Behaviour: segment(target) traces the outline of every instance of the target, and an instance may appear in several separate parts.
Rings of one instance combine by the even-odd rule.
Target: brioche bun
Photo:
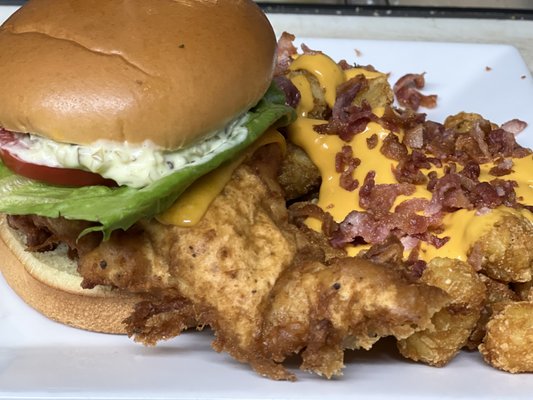
[[[276,41],[270,24],[258,6],[250,0],[219,1],[213,0],[130,0],[120,1],[98,0],[31,0],[0,27],[0,126],[11,131],[36,134],[59,142],[88,144],[100,139],[141,143],[148,139],[166,149],[176,149],[197,141],[207,134],[221,128],[257,103],[265,93],[272,78]]]
[[[41,253],[26,252],[22,236],[8,226],[4,216],[0,223],[0,271],[11,288],[29,305],[47,317],[60,323],[87,330],[106,333],[125,334],[125,328],[122,321],[131,315],[135,304],[143,299],[138,296],[105,287],[97,287],[93,289],[84,289],[80,288],[81,278],[76,272],[76,263],[66,256],[66,248],[59,247],[56,251]]]

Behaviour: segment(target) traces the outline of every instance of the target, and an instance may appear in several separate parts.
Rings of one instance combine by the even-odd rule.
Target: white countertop
[[[446,42],[507,44],[516,47],[520,52],[530,70],[533,71],[533,21],[512,20],[430,18],[355,16],[314,15],[269,14],[269,18],[278,35],[285,30],[299,37],[316,37],[391,40],[414,41],[429,41]]]

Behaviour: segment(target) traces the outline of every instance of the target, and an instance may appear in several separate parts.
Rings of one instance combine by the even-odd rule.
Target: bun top
[[[60,142],[87,144],[102,139],[140,143],[148,139],[167,149],[180,148],[223,126],[256,104],[266,91],[272,77],[276,42],[271,26],[259,7],[249,0],[31,0],[0,27],[0,126],[11,131],[37,134]]]

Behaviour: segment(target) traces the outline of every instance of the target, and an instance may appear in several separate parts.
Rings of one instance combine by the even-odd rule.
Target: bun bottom
[[[81,278],[75,274],[75,263],[67,257],[65,249],[59,249],[52,252],[42,253],[35,253],[27,252],[21,236],[7,225],[4,217],[1,218],[0,227],[0,270],[9,286],[16,292],[19,297],[36,310],[45,316],[55,321],[74,327],[96,332],[119,334],[125,334],[125,327],[122,321],[131,314],[135,305],[144,299],[140,296],[100,287],[88,290],[80,288]]]

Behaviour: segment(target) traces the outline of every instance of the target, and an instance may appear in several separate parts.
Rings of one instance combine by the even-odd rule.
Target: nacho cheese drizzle
[[[392,184],[397,183],[392,171],[398,162],[388,158],[380,152],[383,141],[390,131],[375,122],[369,122],[365,130],[353,136],[351,141],[345,142],[339,136],[319,134],[312,127],[327,123],[327,121],[309,118],[308,114],[314,105],[312,91],[308,80],[302,75],[295,75],[290,79],[300,92],[301,100],[297,109],[298,119],[288,128],[290,140],[304,149],[321,173],[322,179],[317,205],[331,214],[336,222],[341,222],[353,210],[364,211],[359,205],[359,190],[343,190],[339,185],[340,174],[335,167],[335,158],[345,145],[351,146],[354,156],[361,160],[361,164],[354,170],[353,177],[361,183],[370,171],[375,171],[375,184]],[[451,239],[443,246],[437,249],[426,242],[421,242],[419,257],[427,261],[437,256],[466,260],[468,251],[473,243],[493,226],[503,215],[520,213],[533,222],[532,213],[526,210],[522,212],[506,207],[499,207],[481,214],[474,210],[461,210],[445,215],[443,222],[445,229],[440,236],[447,236]],[[333,108],[337,86],[362,73],[368,81],[384,75],[384,74],[360,68],[354,68],[343,70],[330,58],[322,54],[306,54],[297,57],[291,65],[290,70],[305,70],[317,79],[325,93],[325,99],[329,106]],[[513,159],[514,165],[513,172],[504,178],[518,182],[515,192],[527,204],[533,204],[533,179],[530,174],[533,169],[533,155],[518,159]],[[426,189],[425,185],[417,185],[413,197],[431,199],[432,193]],[[488,173],[493,164],[481,164],[480,182],[495,178]],[[305,223],[316,231],[321,231],[321,222],[311,217]],[[347,248],[349,255],[356,255],[364,246],[352,246]],[[370,149],[366,141],[374,135],[379,139],[377,145]],[[384,109],[373,108],[372,112],[378,116],[383,115]],[[398,196],[395,205],[406,199],[406,196]],[[435,169],[439,175],[443,173],[442,168]]]

